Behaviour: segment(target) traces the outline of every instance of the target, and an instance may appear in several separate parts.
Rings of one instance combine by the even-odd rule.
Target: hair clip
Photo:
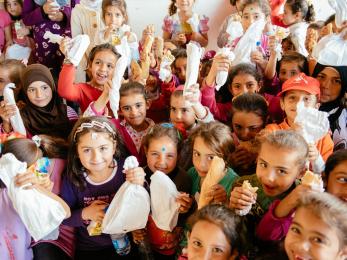
[[[41,139],[38,135],[34,135],[32,138],[32,140],[36,145],[38,147],[42,146],[41,145]]]
[[[96,121],[93,120],[93,121],[86,123],[82,123],[76,130],[74,134],[74,139],[73,137],[74,142],[76,139],[76,135],[81,132],[86,128],[88,128],[99,127],[99,128],[108,130],[111,134],[115,136],[116,134],[112,127],[106,122],[102,122]]]

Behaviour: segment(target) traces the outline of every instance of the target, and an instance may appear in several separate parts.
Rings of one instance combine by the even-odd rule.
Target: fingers
[[[27,173],[17,174],[15,177],[15,184],[17,187],[21,187],[26,185],[30,185],[29,186],[25,188],[32,188],[38,182],[37,178],[34,173],[29,172],[25,172]]]
[[[179,211],[179,213],[183,213],[187,212],[190,208],[192,204],[193,200],[194,199],[190,197],[189,194],[185,193],[180,193],[176,199],[176,202],[180,204]]]
[[[139,185],[143,185],[145,176],[145,173],[141,167],[137,167],[132,169],[131,169],[124,171],[123,171],[126,175],[126,181],[128,181],[131,183]]]
[[[230,207],[233,208],[238,209],[242,209],[256,202],[256,194],[254,194],[250,191],[241,187],[237,187],[231,192],[230,197]]]

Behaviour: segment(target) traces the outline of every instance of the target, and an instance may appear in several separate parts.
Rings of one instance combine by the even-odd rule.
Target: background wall
[[[168,12],[168,7],[171,1],[169,0],[127,0],[130,24],[134,32],[140,37],[143,29],[148,24],[154,24],[156,28],[156,35],[162,35],[162,31],[161,28],[163,19]],[[194,10],[199,14],[204,14],[210,18],[209,24],[210,28],[209,35],[209,42],[208,49],[216,49],[216,39],[221,25],[225,18],[231,11],[229,0],[197,0],[194,6]],[[327,0],[313,0],[315,7],[317,20],[324,20],[334,12],[330,7]]]

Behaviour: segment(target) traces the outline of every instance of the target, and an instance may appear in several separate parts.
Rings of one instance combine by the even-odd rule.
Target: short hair
[[[308,71],[308,63],[306,57],[299,53],[295,51],[287,51],[282,57],[282,59],[277,63],[276,70],[278,75],[282,64],[286,62],[295,62],[298,66],[299,70],[307,75],[309,74]]]
[[[253,4],[257,4],[265,15],[265,17],[268,17],[270,15],[271,9],[269,4],[267,0],[245,0],[242,5],[241,10],[243,12],[246,6]],[[236,4],[236,1],[235,2]]]
[[[345,149],[341,149],[343,150],[339,150],[330,155],[327,160],[325,166],[324,175],[326,179],[327,180],[328,180],[330,173],[341,163],[345,161],[347,161],[347,150]]]
[[[124,18],[124,23],[128,25],[127,3],[123,0],[103,0],[102,3],[102,18],[104,22],[104,20],[107,6],[114,6],[118,8],[121,12]]]
[[[129,82],[122,84],[119,91],[120,95],[120,97],[122,97],[130,95],[139,94],[143,95],[144,99],[146,99],[146,96],[145,87],[140,83],[133,81],[134,82]]]

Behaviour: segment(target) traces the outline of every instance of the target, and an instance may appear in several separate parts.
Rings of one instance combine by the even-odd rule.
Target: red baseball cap
[[[320,84],[318,80],[312,77],[307,76],[305,73],[301,73],[297,75],[290,78],[284,82],[282,86],[282,91],[276,96],[282,96],[282,94],[290,90],[301,90],[309,93],[310,94],[317,95],[319,101],[320,97]]]

